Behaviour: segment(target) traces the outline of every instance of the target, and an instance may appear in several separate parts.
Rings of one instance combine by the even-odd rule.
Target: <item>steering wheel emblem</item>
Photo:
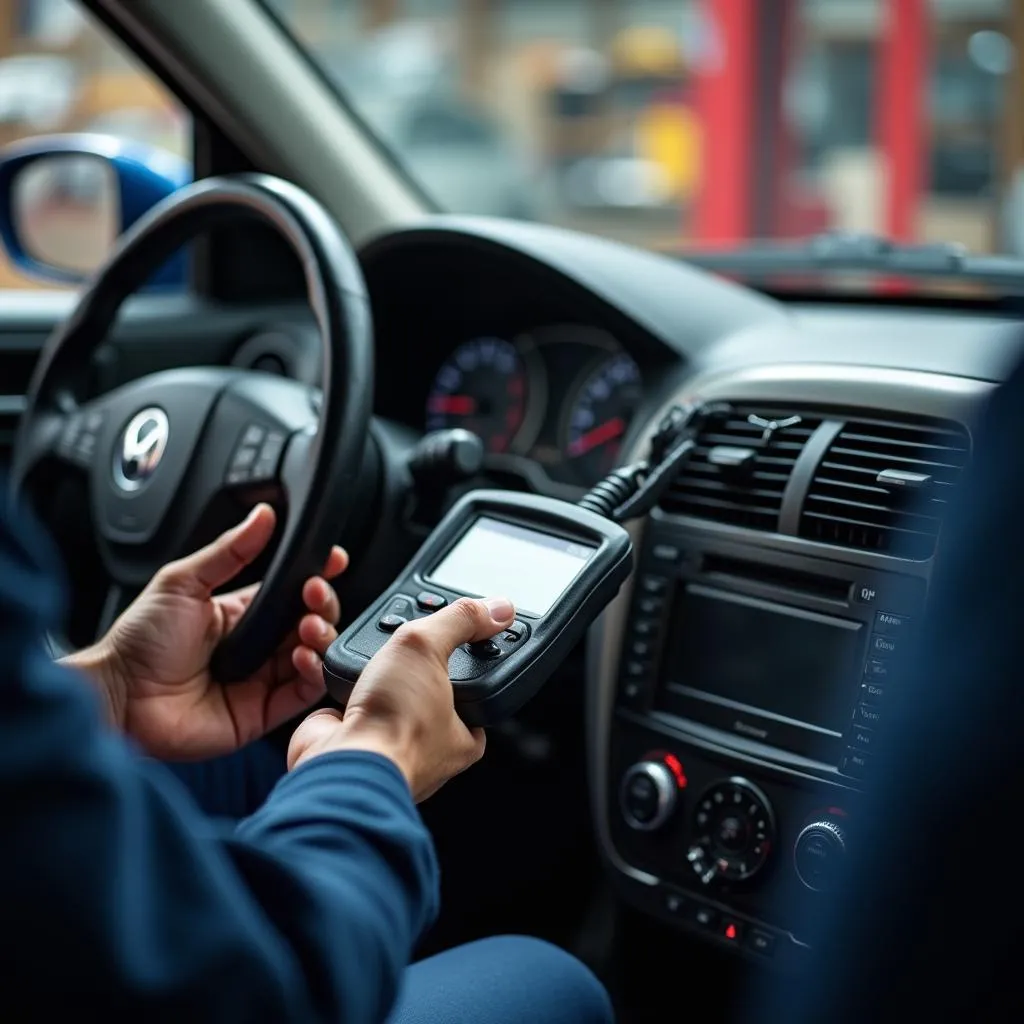
[[[120,489],[130,492],[137,491],[149,481],[157,469],[166,449],[169,433],[169,421],[163,410],[155,406],[140,411],[128,424],[122,436],[119,449],[115,454],[113,470],[114,481]]]

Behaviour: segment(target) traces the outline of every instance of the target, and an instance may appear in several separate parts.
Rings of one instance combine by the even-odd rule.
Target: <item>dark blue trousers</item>
[[[562,950],[538,939],[521,936],[499,936],[459,947],[414,964],[406,971],[398,1001],[387,1024],[611,1024],[613,1017],[609,999],[602,985],[585,966]],[[232,756],[201,763],[171,766],[208,814],[238,819],[252,813],[262,802],[285,770],[284,755],[266,743],[256,743]]]

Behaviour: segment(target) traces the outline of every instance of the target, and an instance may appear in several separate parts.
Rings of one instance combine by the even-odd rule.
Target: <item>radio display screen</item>
[[[858,622],[786,607],[756,598],[693,584],[679,589],[668,628],[669,638],[662,672],[663,686],[692,691],[837,733],[843,732],[850,707],[850,690],[863,656],[863,626]]]

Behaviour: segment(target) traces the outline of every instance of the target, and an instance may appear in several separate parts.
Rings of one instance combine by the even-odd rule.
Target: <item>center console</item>
[[[850,371],[845,406],[820,406],[813,431],[794,463],[775,529],[751,528],[656,509],[634,536],[639,556],[631,589],[610,609],[591,641],[589,700],[592,794],[604,854],[620,893],[632,905],[718,945],[765,963],[798,966],[807,950],[808,903],[827,890],[857,827],[857,799],[880,736],[885,736],[887,702],[906,676],[908,642],[924,610],[931,558],[909,559],[802,537],[799,511],[847,408],[905,409],[916,401],[920,413],[968,421],[978,394],[967,384],[951,398],[948,386],[930,391],[923,382],[897,400],[897,381],[860,380]],[[797,402],[830,390],[787,379],[781,367],[777,379],[715,381],[700,397]]]

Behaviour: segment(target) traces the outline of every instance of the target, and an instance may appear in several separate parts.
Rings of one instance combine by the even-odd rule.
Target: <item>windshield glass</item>
[[[422,190],[447,211],[539,220],[572,227],[657,249],[741,245],[749,240],[798,238],[828,230],[871,232],[905,242],[958,241],[977,252],[1024,252],[1024,126],[1015,41],[1024,41],[1021,18],[1011,19],[1011,0],[266,0]]]

